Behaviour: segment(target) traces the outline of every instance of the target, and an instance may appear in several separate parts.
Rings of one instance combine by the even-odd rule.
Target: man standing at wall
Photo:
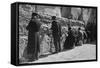
[[[27,57],[28,61],[33,61],[38,59],[38,53],[40,50],[39,37],[40,23],[38,20],[38,14],[36,13],[32,13],[32,16],[30,21],[27,27],[26,28],[28,31],[28,38],[27,51]]]
[[[51,28],[54,41],[55,51],[55,53],[57,53],[61,51],[60,40],[61,32],[61,28],[60,24],[56,21],[56,16],[52,16],[52,21],[53,19],[52,23],[52,27]]]

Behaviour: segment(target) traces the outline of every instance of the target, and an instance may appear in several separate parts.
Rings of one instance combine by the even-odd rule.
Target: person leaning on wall
[[[27,27],[26,28],[28,31],[28,39],[27,50],[26,48],[27,52],[27,57],[25,58],[29,60],[27,61],[33,61],[38,60],[38,53],[40,52],[40,48],[39,37],[40,23],[38,17],[39,19],[39,15],[36,13],[32,13],[32,16],[30,21]]]
[[[61,51],[60,40],[61,32],[61,28],[60,24],[56,21],[56,16],[52,16],[52,21],[53,19],[51,28],[53,37],[55,49],[55,53],[57,53]]]

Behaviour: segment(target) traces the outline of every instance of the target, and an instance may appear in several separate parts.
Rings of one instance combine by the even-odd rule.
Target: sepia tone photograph
[[[71,6],[49,5],[41,4],[43,5],[33,4],[19,4],[18,8],[19,14],[18,13],[19,20],[18,25],[19,25],[18,29],[19,29],[19,46],[18,52],[19,64],[26,64],[43,63],[62,62],[79,61],[92,60],[96,60],[97,58],[96,54],[97,46],[97,8],[93,7],[91,7]]]

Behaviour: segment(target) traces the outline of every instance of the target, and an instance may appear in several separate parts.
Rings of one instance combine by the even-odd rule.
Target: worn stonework
[[[37,12],[41,13],[42,14],[53,16],[61,17],[61,11],[60,7],[48,6],[37,6]]]

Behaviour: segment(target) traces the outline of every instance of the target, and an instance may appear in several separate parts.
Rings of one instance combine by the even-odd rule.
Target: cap
[[[52,19],[55,20],[56,18],[56,16],[52,16]]]
[[[35,13],[32,13],[32,16],[37,16],[39,14]]]

